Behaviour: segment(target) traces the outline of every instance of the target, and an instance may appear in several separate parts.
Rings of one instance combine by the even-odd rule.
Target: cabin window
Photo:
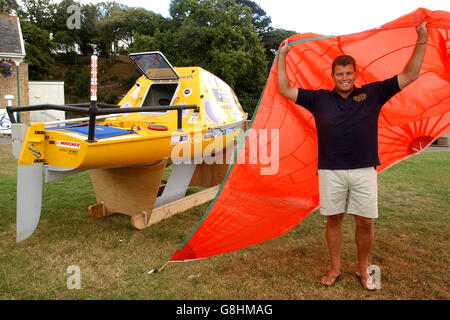
[[[170,106],[176,94],[179,83],[152,83],[141,106],[143,107],[152,106]]]

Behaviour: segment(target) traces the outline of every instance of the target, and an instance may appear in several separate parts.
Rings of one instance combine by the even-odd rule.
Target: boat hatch
[[[134,62],[137,67],[148,79],[153,80],[176,80],[180,77],[162,53],[158,52],[145,52],[143,53],[134,53],[129,55],[130,59]]]
[[[144,100],[141,106],[167,106],[171,104],[176,94],[179,83],[177,82],[173,82],[171,83],[152,83],[149,88],[147,92]]]

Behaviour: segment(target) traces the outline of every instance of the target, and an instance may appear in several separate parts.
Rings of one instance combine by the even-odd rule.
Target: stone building
[[[0,108],[4,109],[7,104],[5,96],[10,95],[14,96],[13,102],[13,106],[22,106],[29,105],[28,65],[24,62],[25,54],[25,48],[21,30],[19,18],[15,16],[0,14],[0,64],[7,62],[11,65],[11,74],[6,76],[3,74],[0,75]],[[22,112],[20,115],[20,121],[29,124],[29,112]]]

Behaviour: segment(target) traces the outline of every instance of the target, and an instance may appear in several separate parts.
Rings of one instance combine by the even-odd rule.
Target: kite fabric
[[[218,194],[199,223],[170,260],[170,262],[198,259],[236,250],[280,236],[294,227],[319,205],[317,166],[318,153],[316,125],[312,114],[279,94],[277,88],[277,60],[275,59],[258,107],[247,131],[245,141],[237,155]],[[378,172],[420,151],[436,139],[449,131],[450,107],[450,13],[445,11],[434,11],[420,8],[378,28],[354,34],[338,36],[324,36],[310,33],[294,35],[288,39],[291,49],[286,58],[286,68],[291,85],[308,89],[333,89],[334,84],[331,78],[331,65],[334,58],[342,54],[348,54],[355,58],[357,66],[356,86],[389,78],[401,72],[411,55],[417,40],[416,27],[426,20],[429,33],[426,53],[419,78],[396,95],[382,108],[378,124],[379,157],[382,164],[376,168]],[[275,152],[279,160],[276,164],[268,162],[268,154]]]

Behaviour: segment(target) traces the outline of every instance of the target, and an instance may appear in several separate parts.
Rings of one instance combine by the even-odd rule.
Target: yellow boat
[[[217,160],[217,156],[228,146],[233,145],[247,117],[234,92],[226,83],[211,73],[199,67],[185,67],[173,68],[161,52],[132,53],[130,57],[142,74],[135,84],[117,106],[97,104],[93,98],[88,110],[81,105],[58,106],[46,105],[8,108],[10,119],[14,122],[14,112],[47,109],[70,110],[89,114],[89,118],[81,118],[75,123],[34,123],[28,128],[18,163],[17,206],[17,241],[23,241],[33,233],[37,226],[40,217],[42,193],[42,174],[45,169],[47,182],[89,169],[104,169],[114,176],[120,176],[124,173],[110,169],[127,167],[140,168],[154,177],[153,187],[146,187],[157,190],[162,176],[161,170],[167,162],[176,163],[163,194],[156,196],[153,205],[157,206],[184,196],[197,164]],[[96,84],[96,70],[92,71],[91,86]],[[144,210],[138,209],[134,214],[140,214]],[[87,119],[89,123],[78,123]],[[142,171],[133,173],[141,176]],[[118,181],[113,176],[111,181]],[[128,184],[122,188],[130,188]],[[98,178],[104,180],[105,176]]]

